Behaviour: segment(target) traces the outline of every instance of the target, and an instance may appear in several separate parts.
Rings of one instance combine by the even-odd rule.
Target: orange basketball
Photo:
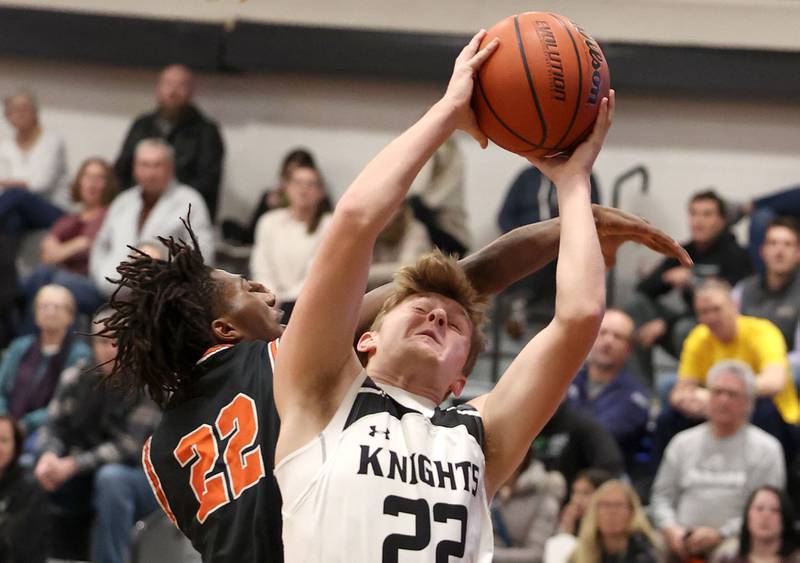
[[[602,98],[609,94],[610,80],[607,62],[598,44],[579,27],[563,16],[540,12],[528,12],[504,19],[491,28],[482,42],[483,47],[496,36],[502,40],[497,50],[481,68],[477,77],[472,102],[480,128],[494,143],[507,150],[524,155],[547,156],[570,151],[591,132]]]

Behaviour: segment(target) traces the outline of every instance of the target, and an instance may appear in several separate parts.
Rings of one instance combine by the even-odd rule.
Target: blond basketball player
[[[568,159],[538,160],[534,162],[556,185],[562,224],[557,275],[556,311],[552,322],[523,348],[492,391],[460,408],[442,410],[438,406],[448,395],[460,395],[481,344],[482,302],[454,261],[434,254],[403,271],[371,330],[360,336],[356,349],[368,358],[364,369],[352,347],[374,242],[401,203],[412,180],[441,143],[457,129],[469,132],[485,147],[488,142],[476,126],[470,103],[475,73],[497,47],[496,41],[479,51],[482,31],[467,45],[457,59],[446,93],[418,122],[391,143],[369,163],[340,200],[279,348],[275,370],[275,399],[282,423],[276,450],[276,475],[282,495],[285,557],[290,562],[404,562],[491,561],[493,544],[488,502],[519,463],[537,433],[552,414],[594,340],[603,314],[605,293],[603,260],[590,205],[589,175],[613,119],[614,94],[603,101],[593,133]]]

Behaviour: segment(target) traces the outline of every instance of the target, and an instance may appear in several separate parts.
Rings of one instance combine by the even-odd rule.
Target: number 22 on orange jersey
[[[213,512],[231,501],[225,474],[219,473],[209,476],[219,457],[218,442],[229,437],[223,456],[229,486],[233,499],[238,498],[244,490],[257,483],[265,474],[260,445],[243,454],[244,450],[254,444],[258,431],[258,422],[254,400],[240,392],[229,404],[222,408],[215,422],[215,426],[219,439],[214,434],[214,428],[207,424],[203,424],[182,438],[174,451],[174,456],[183,468],[190,463],[190,485],[200,505],[197,512],[197,519],[201,524]]]

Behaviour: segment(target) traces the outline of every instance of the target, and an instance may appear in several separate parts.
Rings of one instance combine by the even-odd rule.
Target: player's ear
[[[365,353],[369,354],[375,351],[377,347],[377,333],[373,331],[367,331],[359,338],[356,344],[356,349],[358,352]]]
[[[211,328],[216,341],[226,343],[236,343],[242,340],[243,336],[239,330],[225,318],[217,318],[212,321]]]
[[[450,384],[450,390],[455,397],[459,398],[466,384],[467,379],[464,375],[460,375]]]

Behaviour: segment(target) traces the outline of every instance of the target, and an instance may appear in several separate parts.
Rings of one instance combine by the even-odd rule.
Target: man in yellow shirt
[[[800,422],[800,406],[793,380],[789,375],[787,353],[785,342],[779,329],[768,320],[738,314],[736,305],[730,294],[731,287],[723,280],[709,279],[695,289],[694,304],[699,324],[689,334],[683,344],[679,367],[679,378],[670,395],[669,402],[659,419],[656,434],[656,456],[663,449],[674,434],[707,419],[709,392],[705,385],[707,372],[717,362],[727,359],[737,359],[749,364],[756,374],[757,399],[751,417],[752,423],[780,439],[788,458],[794,450],[789,426]]]

